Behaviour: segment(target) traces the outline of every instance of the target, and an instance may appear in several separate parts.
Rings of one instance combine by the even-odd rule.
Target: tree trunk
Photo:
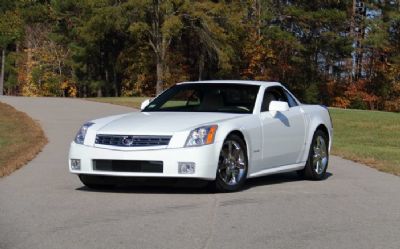
[[[61,60],[58,60],[58,67],[59,79],[59,83],[62,93],[62,97],[66,97],[66,89],[64,89],[61,87],[63,82],[62,79],[62,64]]]
[[[199,69],[198,76],[198,80],[201,81],[203,77],[204,65],[205,61],[204,63],[204,56],[203,51],[204,53],[203,48],[199,57],[199,63],[198,67],[199,65],[198,71]]]
[[[363,42],[365,38],[365,30],[364,21],[366,17],[366,8],[363,1],[359,0],[353,0],[352,19],[351,28],[352,28],[351,32],[354,40],[355,48],[354,63],[355,61],[354,76],[355,80],[362,78],[363,68],[363,59],[365,51],[364,52]]]
[[[161,29],[161,21],[162,19],[160,5],[160,0],[153,0],[153,11],[154,18],[152,22],[152,31],[153,35],[150,39],[150,44],[155,52],[156,58],[156,72],[157,76],[156,89],[156,95],[158,95],[162,92],[163,88],[164,66],[166,56],[167,45],[165,42]]]
[[[3,94],[4,88],[4,82],[5,66],[5,59],[6,53],[5,55],[6,50],[4,47],[2,50],[2,54],[1,58],[2,58],[1,66],[0,83],[0,96],[4,95]]]
[[[25,69],[25,73],[24,80],[23,84],[29,85],[31,84],[31,80],[33,60],[33,56],[32,52],[33,48],[32,39],[33,41],[32,35],[33,37],[33,32],[32,28],[28,26],[26,30],[26,32],[27,36],[25,37],[26,47],[26,54]],[[22,91],[22,95],[24,95],[24,91]]]
[[[119,89],[117,79],[117,73],[114,65],[113,70],[113,85],[115,93],[114,96],[117,97],[119,96]]]
[[[158,55],[156,64],[157,72],[156,71],[157,75],[156,90],[156,95],[158,95],[162,92],[163,84],[163,73],[164,75],[163,65],[161,60]]]
[[[18,58],[15,63],[15,67],[17,70],[17,83],[13,88],[12,92],[9,94],[14,95],[20,95],[20,91],[19,88],[21,85],[21,80],[19,76],[20,72],[20,65],[24,64],[22,63],[21,62],[19,58]],[[18,40],[16,43],[16,54],[19,55],[20,53],[20,43]]]
[[[110,90],[108,86],[110,82],[109,79],[109,72],[107,67],[105,66],[103,67],[107,68],[105,70],[105,89],[106,87],[105,95],[106,97],[110,96]]]
[[[102,97],[102,91],[100,86],[97,90],[97,97]]]

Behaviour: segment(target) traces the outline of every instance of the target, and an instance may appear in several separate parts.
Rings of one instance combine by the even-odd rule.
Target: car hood
[[[202,125],[213,124],[231,119],[237,118],[243,116],[243,114],[217,113],[198,112],[194,113],[180,112],[139,112],[115,117],[114,119],[101,121],[98,124],[97,134],[113,134],[136,135],[167,135],[186,130],[190,130],[202,126]]]

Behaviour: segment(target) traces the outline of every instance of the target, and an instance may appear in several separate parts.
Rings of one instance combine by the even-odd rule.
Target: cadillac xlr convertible
[[[70,147],[69,158],[69,171],[78,175],[83,184],[91,188],[103,187],[110,183],[107,178],[125,179],[150,178],[190,178],[208,180],[219,191],[238,191],[247,179],[281,172],[296,171],[307,179],[318,180],[324,179],[328,165],[330,148],[332,143],[333,128],[328,110],[325,106],[301,104],[291,92],[278,82],[241,81],[207,81],[178,83],[152,100],[147,100],[142,103],[141,111],[97,119],[85,123],[80,129]]]

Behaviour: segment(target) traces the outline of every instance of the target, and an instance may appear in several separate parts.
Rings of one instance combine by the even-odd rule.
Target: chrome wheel
[[[315,142],[313,146],[313,150],[312,163],[314,171],[319,175],[324,172],[325,169],[328,163],[328,156],[326,143],[324,137],[320,136],[316,136]]]
[[[247,162],[245,153],[245,149],[236,141],[232,140],[226,140],[223,145],[220,155],[218,167],[218,176],[225,184],[230,186],[234,186],[242,182],[242,180],[245,176],[247,168]]]
[[[329,138],[328,133],[321,130],[316,130],[313,136],[312,143],[311,141],[309,152],[308,159],[305,166],[302,170],[298,171],[298,174],[302,177],[312,180],[322,180],[326,178],[326,172],[328,167],[329,161],[329,154],[328,150]]]

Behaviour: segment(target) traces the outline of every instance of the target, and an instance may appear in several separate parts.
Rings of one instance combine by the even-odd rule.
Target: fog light
[[[79,159],[71,159],[71,169],[74,170],[80,170],[81,168],[81,160]]]
[[[195,172],[195,163],[193,162],[178,162],[178,173],[181,174],[194,174]]]

